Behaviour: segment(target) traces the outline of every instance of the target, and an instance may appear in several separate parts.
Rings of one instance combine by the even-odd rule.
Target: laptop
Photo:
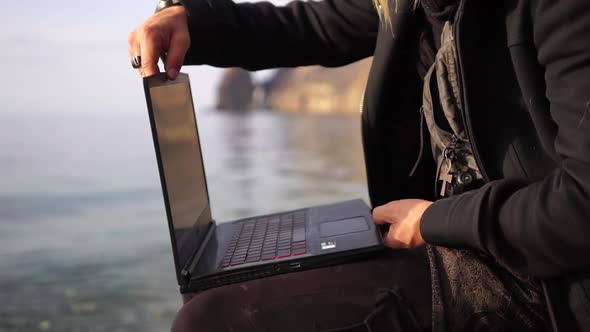
[[[167,80],[166,74],[162,73],[144,79],[145,92],[169,228],[177,278],[181,293],[196,292],[210,288],[279,274],[332,265],[358,259],[378,252],[383,249],[381,234],[373,221],[369,207],[360,199],[257,216],[246,216],[238,220],[217,222],[212,215],[193,102],[188,74],[181,73],[175,81]]]

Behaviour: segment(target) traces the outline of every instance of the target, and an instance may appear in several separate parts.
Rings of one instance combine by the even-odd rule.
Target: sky
[[[0,12],[0,64],[3,70],[3,77],[0,81],[0,112],[9,111],[113,111],[117,112],[134,111],[146,111],[141,78],[131,67],[127,49],[127,34],[153,13],[157,0],[98,1],[62,0],[57,2],[40,0],[7,1]],[[190,74],[197,108],[214,105],[216,89],[222,70],[207,66],[195,66],[182,69]],[[279,5],[286,0],[274,0]]]

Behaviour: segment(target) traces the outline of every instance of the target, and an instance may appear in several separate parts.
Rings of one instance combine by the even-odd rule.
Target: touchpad
[[[367,231],[369,228],[365,218],[363,217],[357,217],[355,218],[344,219],[326,222],[320,224],[320,237],[325,237],[341,235],[359,232],[363,231]]]

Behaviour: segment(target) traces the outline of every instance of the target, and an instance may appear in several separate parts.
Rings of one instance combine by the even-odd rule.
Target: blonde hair
[[[391,25],[391,20],[390,1],[394,1],[394,11],[397,12],[398,10],[399,0],[372,0],[376,8],[381,21],[384,24]],[[412,9],[416,9],[421,1],[419,0],[412,0]]]

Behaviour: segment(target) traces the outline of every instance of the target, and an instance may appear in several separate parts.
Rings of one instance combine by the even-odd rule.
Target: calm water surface
[[[143,113],[17,113],[1,110],[0,119],[0,331],[166,331],[181,303],[177,289],[160,186],[147,115]],[[202,111],[197,113],[214,217],[220,221],[262,213],[359,197],[366,199],[365,179],[360,140],[359,115],[291,115],[260,111],[243,114]]]

